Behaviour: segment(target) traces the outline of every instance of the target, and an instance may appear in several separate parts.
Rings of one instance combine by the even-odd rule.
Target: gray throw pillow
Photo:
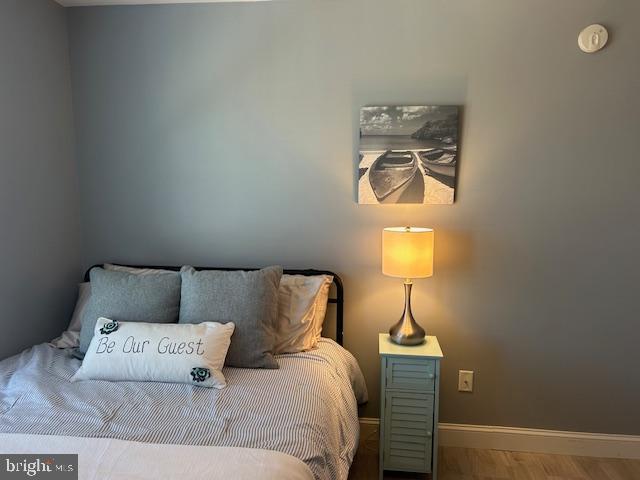
[[[225,363],[229,366],[247,368],[278,368],[278,364],[272,354],[275,340],[275,327],[278,311],[278,292],[280,280],[283,272],[281,267],[270,267],[255,271],[225,271],[213,270],[197,271],[191,267],[182,267],[182,288],[179,323],[196,323],[211,321],[222,323],[233,322],[235,326]]]
[[[176,323],[178,319],[180,301],[181,277],[179,272],[158,274],[140,275],[116,271],[108,271],[98,267],[92,269],[90,273],[91,295],[90,300],[83,314],[79,351],[84,355],[93,337],[95,325],[100,316],[119,321],[161,323]]]

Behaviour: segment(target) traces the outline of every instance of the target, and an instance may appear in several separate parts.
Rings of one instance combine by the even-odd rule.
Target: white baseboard
[[[439,423],[439,445],[443,446],[490,449],[555,454],[600,457],[640,459],[640,436],[612,434],[588,433],[509,427]],[[380,422],[378,418],[361,418],[360,423],[376,425]]]
[[[359,420],[361,424],[370,425],[379,425],[379,418],[365,417],[359,417]]]

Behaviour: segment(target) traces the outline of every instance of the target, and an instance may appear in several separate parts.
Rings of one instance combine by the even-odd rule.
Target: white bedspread
[[[26,434],[0,434],[1,453],[18,453],[51,454],[78,453],[78,464],[79,480],[124,480],[128,479],[143,480],[171,479],[208,480],[312,480],[313,476],[310,470],[302,461],[283,453],[261,449],[157,444],[151,444],[111,439],[32,435]]]

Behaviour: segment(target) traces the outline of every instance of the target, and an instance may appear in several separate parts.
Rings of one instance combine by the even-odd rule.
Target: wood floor
[[[439,450],[439,480],[640,480],[640,460],[614,459],[528,453],[490,450],[444,447]],[[374,480],[378,478],[378,428],[373,425],[362,425],[359,449],[351,469],[349,480]],[[392,474],[386,473],[385,480],[414,479],[418,480],[429,479],[430,475],[403,474],[403,473]]]

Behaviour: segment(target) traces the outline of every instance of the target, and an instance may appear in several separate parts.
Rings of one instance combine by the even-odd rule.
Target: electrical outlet
[[[473,380],[474,372],[466,370],[459,370],[459,374],[458,389],[461,392],[473,392]]]

